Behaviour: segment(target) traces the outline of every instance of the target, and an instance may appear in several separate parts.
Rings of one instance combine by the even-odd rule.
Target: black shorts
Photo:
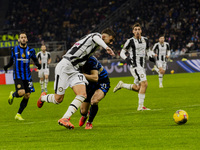
[[[86,86],[87,98],[83,101],[86,102],[90,103],[91,101],[92,96],[94,95],[95,91],[99,89],[103,91],[104,93],[104,97],[109,90],[110,86],[110,82],[108,78],[106,80],[100,83],[88,83],[90,84]]]
[[[16,79],[14,80],[15,84],[15,86],[17,93],[18,91],[19,90],[24,89],[25,91],[25,93],[30,93],[31,91],[30,87],[29,89],[30,84],[29,86],[30,82],[27,80]]]

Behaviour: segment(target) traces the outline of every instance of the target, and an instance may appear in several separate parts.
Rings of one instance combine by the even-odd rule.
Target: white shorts
[[[166,69],[167,62],[163,61],[156,61],[156,64],[158,68],[163,68],[163,70],[167,70]]]
[[[38,72],[38,76],[39,78],[43,78],[45,74],[46,75],[49,75],[49,69],[40,69]]]
[[[146,76],[146,72],[144,68],[140,67],[134,67],[134,68],[130,66],[130,71],[135,80],[134,81],[135,84],[138,85],[139,85],[140,82],[145,81],[147,80]]]
[[[72,87],[79,84],[88,84],[88,82],[85,77],[85,76],[75,69],[71,62],[64,58],[57,64],[57,65],[55,69],[55,76],[54,89],[56,94],[60,95],[64,95],[65,93],[65,91],[69,86]]]

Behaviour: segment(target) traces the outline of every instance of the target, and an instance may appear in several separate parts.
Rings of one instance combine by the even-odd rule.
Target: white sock
[[[44,81],[45,84],[45,88],[47,88],[48,82],[50,80],[46,79]]]
[[[121,87],[129,90],[133,90],[132,89],[133,84],[129,84],[124,83],[121,85],[123,86]]]
[[[44,84],[43,80],[40,80],[41,89],[45,89],[43,87],[43,82]]]
[[[139,107],[143,107],[144,106],[143,103],[144,105],[145,94],[139,94],[141,93],[138,94],[139,102],[138,103]]]
[[[68,108],[68,109],[62,118],[70,118],[78,109],[86,98],[82,96],[78,95],[77,95]]]
[[[60,104],[55,100],[55,94],[47,94],[49,95],[45,95],[41,97],[41,101],[44,102],[52,103],[56,104]]]
[[[159,73],[159,85],[162,85],[163,79],[163,75]]]

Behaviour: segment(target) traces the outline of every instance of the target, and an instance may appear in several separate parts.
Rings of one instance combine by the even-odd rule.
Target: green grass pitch
[[[138,99],[137,93],[129,90],[123,89],[115,93],[111,92],[120,79],[128,83],[133,83],[133,78],[131,77],[111,78],[111,88],[107,95],[99,104],[99,111],[93,123],[93,130],[85,130],[84,127],[79,127],[78,123],[80,118],[79,110],[71,117],[71,121],[75,126],[75,130],[70,130],[58,125],[57,121],[63,116],[74,97],[74,92],[70,89],[66,91],[63,103],[57,105],[45,103],[42,109],[37,108],[36,103],[40,95],[40,87],[39,83],[34,83],[36,92],[32,93],[27,107],[22,114],[25,121],[18,121],[14,120],[14,117],[17,112],[21,99],[15,99],[12,105],[8,104],[7,99],[10,91],[14,89],[14,85],[0,85],[0,115],[0,149],[6,150],[23,149],[36,149],[34,150],[43,149],[47,150],[52,149],[71,149],[76,150],[89,149],[93,150],[112,149],[125,149],[148,150],[153,149],[180,150],[189,149],[191,150],[200,149],[199,138],[200,140],[200,73],[188,73],[184,74],[169,74],[164,76],[164,88],[162,89],[158,88],[158,75],[147,76],[148,82],[148,87],[145,102],[145,106],[150,108],[153,110],[139,112],[137,111]],[[189,119],[187,123],[183,125],[177,125],[173,120],[173,114],[180,109],[187,111],[189,115]],[[48,86],[49,93],[53,93],[53,82],[50,82]]]

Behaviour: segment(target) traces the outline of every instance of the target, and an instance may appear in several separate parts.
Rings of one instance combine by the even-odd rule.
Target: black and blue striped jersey
[[[103,81],[108,78],[108,74],[106,70],[97,59],[93,56],[91,56],[87,61],[84,66],[84,70],[86,73],[90,73],[91,70],[97,70],[98,72],[98,74],[99,78],[98,83],[102,83],[100,82]]]
[[[37,66],[38,62],[38,61],[36,57],[35,50],[27,46],[26,48],[23,48],[18,45],[13,48],[12,48],[11,52],[11,56],[9,64],[6,66],[7,68],[13,65],[13,79],[17,79],[26,80],[30,81],[31,79],[30,62],[30,58],[31,58]]]

